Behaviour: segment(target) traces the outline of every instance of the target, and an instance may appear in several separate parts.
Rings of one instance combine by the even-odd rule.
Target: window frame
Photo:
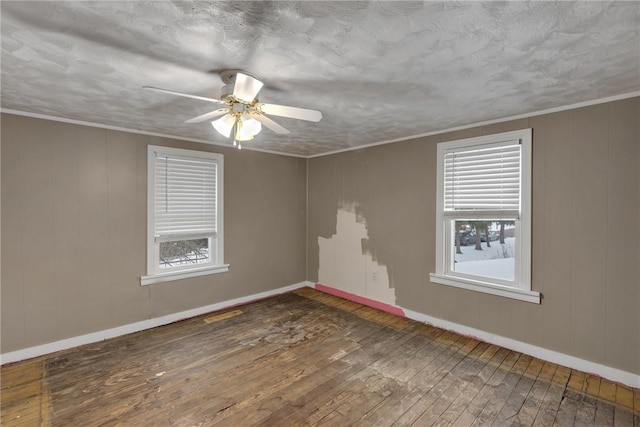
[[[140,284],[145,285],[225,272],[228,271],[229,264],[224,264],[224,231],[223,214],[224,208],[223,204],[224,196],[224,159],[222,154],[209,152],[161,146],[149,145],[147,151],[147,275],[141,277]],[[155,236],[156,226],[156,155],[163,155],[183,157],[198,159],[213,160],[216,164],[216,232],[205,235],[199,233],[190,236],[184,235],[180,239],[160,238]],[[160,243],[168,241],[190,240],[186,238],[209,238],[209,254],[213,253],[211,245],[215,246],[215,258],[206,263],[173,267],[168,269],[161,269],[159,265],[159,253]]]
[[[437,150],[436,228],[436,272],[430,274],[430,281],[434,283],[540,304],[540,293],[531,289],[531,220],[532,128],[520,130],[438,143]],[[484,212],[480,210],[463,218],[445,214],[444,167],[445,154],[450,150],[478,149],[516,140],[520,141],[520,207],[516,219],[512,213],[494,211]],[[452,269],[455,246],[455,231],[451,224],[460,219],[475,220],[494,220],[499,219],[516,221],[515,274],[513,282],[493,278],[485,276],[471,275],[453,271]]]

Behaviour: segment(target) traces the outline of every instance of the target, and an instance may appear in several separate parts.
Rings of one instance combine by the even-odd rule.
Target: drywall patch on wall
[[[395,289],[390,286],[389,275],[386,266],[379,264],[367,250],[368,233],[365,218],[356,215],[354,206],[348,206],[343,208],[339,208],[337,212],[336,233],[329,238],[318,237],[319,257],[318,282],[325,285],[350,293],[388,304],[395,305],[396,301]]]

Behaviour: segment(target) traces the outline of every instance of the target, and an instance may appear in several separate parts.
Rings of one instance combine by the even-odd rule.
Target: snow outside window
[[[432,282],[538,303],[540,299],[540,294],[531,290],[531,149],[532,133],[531,129],[517,131],[441,143],[437,147],[437,203],[436,272],[429,275]]]
[[[147,284],[227,271],[229,266],[223,264],[222,205],[223,156],[219,154],[157,146],[148,146],[148,232],[147,265],[148,275],[141,279],[141,284]]]

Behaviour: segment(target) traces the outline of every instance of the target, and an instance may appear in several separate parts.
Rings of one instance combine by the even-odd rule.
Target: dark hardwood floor
[[[476,425],[569,426],[640,426],[640,391],[518,353],[305,288],[298,291],[224,311],[2,367],[1,426],[279,426],[302,425],[347,426],[435,425],[466,426]]]

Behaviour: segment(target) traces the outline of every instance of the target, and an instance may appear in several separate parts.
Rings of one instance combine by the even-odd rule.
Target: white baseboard
[[[618,369],[551,350],[491,333],[413,311],[403,308],[406,317],[463,335],[468,336],[515,351],[520,352],[553,363],[595,375],[636,388],[640,388],[640,375]]]
[[[210,305],[150,319],[105,330],[74,337],[7,353],[0,355],[0,364],[10,363],[32,358],[62,350],[108,339],[160,326],[215,311],[265,298],[284,293],[303,287],[313,287],[313,282],[304,281],[291,285]]]

